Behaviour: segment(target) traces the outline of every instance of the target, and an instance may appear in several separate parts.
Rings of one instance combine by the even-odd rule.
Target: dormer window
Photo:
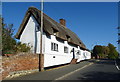
[[[66,35],[68,41],[70,41],[70,36]]]
[[[58,30],[57,30],[53,28],[53,34],[56,35],[58,34]]]
[[[82,45],[81,41],[80,43],[79,41],[80,47]]]
[[[57,35],[58,33],[59,32],[55,32],[54,35]]]

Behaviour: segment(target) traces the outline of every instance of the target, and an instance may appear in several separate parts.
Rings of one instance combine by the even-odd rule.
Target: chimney
[[[62,24],[64,26],[66,26],[66,22],[65,19],[59,19],[61,25]]]

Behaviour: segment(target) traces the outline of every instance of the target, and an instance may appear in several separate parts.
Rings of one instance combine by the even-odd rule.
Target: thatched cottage
[[[89,59],[91,58],[91,54],[88,50],[84,44],[74,32],[73,32],[65,26],[66,22],[64,19],[60,19],[60,23],[57,22],[45,14],[43,16],[43,33],[42,37],[43,43],[43,47],[44,61],[44,67],[46,67],[50,66],[63,64],[70,63],[72,59],[77,59],[77,62],[80,62],[82,60]],[[34,7],[30,7],[27,11],[25,16],[22,22],[16,35],[16,38],[21,40],[20,41],[20,42],[25,43],[30,46],[31,46],[31,52],[34,53],[40,53],[40,32],[41,20],[40,22],[41,16],[41,11]]]

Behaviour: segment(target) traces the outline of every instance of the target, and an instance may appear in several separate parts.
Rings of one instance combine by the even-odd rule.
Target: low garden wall
[[[2,79],[6,79],[5,78],[16,73],[19,73],[23,71],[24,72],[29,70],[33,71],[32,70],[38,69],[39,65],[39,55],[35,54],[22,53],[20,54],[14,55],[9,57],[3,56],[2,59]]]

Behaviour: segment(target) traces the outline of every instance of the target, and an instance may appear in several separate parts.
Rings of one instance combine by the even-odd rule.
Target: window
[[[51,50],[54,50],[54,43],[51,43]]]
[[[70,36],[66,35],[68,41],[70,41]]]
[[[58,51],[58,44],[55,44],[55,51]]]
[[[68,53],[68,47],[64,46],[64,53]]]
[[[51,50],[54,51],[58,51],[58,44],[52,42],[51,45]]]
[[[36,25],[36,32],[40,31],[40,26],[38,25]]]
[[[58,35],[58,30],[57,30],[53,28],[53,31],[54,35]]]
[[[77,53],[79,55],[81,55],[80,50],[78,50]]]
[[[84,51],[83,55],[85,56],[86,54]]]

